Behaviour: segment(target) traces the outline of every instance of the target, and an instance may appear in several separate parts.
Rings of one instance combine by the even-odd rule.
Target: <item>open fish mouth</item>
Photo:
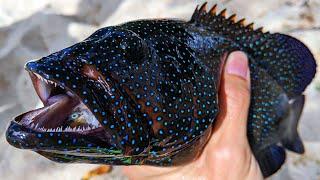
[[[89,109],[81,100],[78,96],[67,87],[59,83],[49,79],[44,78],[44,77],[37,73],[29,71],[30,76],[36,92],[42,102],[44,106],[38,109],[32,110],[21,115],[17,117],[13,120],[28,129],[38,132],[75,132],[85,134],[96,131],[103,130],[103,128],[99,122]]]

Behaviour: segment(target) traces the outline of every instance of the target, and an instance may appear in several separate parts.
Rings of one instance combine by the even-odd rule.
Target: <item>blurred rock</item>
[[[288,164],[290,172],[289,173],[291,177],[293,180],[308,179],[320,179],[320,156],[319,152],[320,148],[320,143],[318,142],[308,142],[310,143],[305,143],[306,149],[306,153],[302,156],[294,154],[291,154],[289,159],[288,160]]]

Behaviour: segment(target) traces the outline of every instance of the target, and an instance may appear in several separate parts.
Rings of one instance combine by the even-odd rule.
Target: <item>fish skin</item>
[[[104,128],[105,131],[98,134],[86,134],[57,132],[53,133],[37,132],[26,128],[13,121],[7,131],[7,141],[18,148],[31,149],[54,161],[65,162],[99,163],[117,165],[145,164],[159,166],[181,165],[191,161],[197,157],[207,142],[219,110],[218,93],[222,68],[227,55],[232,51],[241,50],[247,53],[250,63],[252,90],[248,124],[248,137],[252,150],[259,161],[260,152],[272,145],[281,141],[281,134],[278,123],[284,122],[290,110],[289,100],[300,94],[313,78],[315,65],[309,71],[308,78],[302,83],[297,83],[303,76],[296,79],[295,74],[287,74],[305,66],[293,67],[291,60],[284,57],[288,54],[284,48],[276,49],[283,44],[267,39],[275,36],[284,41],[283,36],[264,33],[246,28],[242,25],[235,28],[234,23],[225,20],[224,13],[216,15],[212,11],[209,15],[201,8],[195,12],[190,22],[166,19],[156,20],[139,20],[100,29],[83,41],[34,62],[26,63],[26,70],[36,73],[47,79],[54,81],[69,89],[80,97],[85,105],[89,108]],[[274,46],[278,53],[273,57],[284,56],[276,61],[268,57],[260,58],[260,54],[273,53],[272,49],[268,51],[262,50],[260,46],[253,45],[246,41],[241,41],[254,38],[259,42],[271,42],[270,47]],[[285,69],[280,71],[280,67]],[[230,23],[227,27],[226,22]]]

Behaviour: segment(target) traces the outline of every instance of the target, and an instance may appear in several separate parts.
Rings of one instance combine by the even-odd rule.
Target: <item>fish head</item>
[[[36,92],[44,106],[38,109],[27,112],[15,118],[11,123],[7,131],[7,139],[10,144],[21,149],[31,149],[54,161],[63,162],[110,163],[118,159],[114,157],[143,153],[148,145],[149,131],[147,127],[147,122],[138,122],[142,115],[128,93],[133,87],[127,83],[132,77],[136,78],[142,71],[134,71],[143,64],[149,56],[149,50],[145,42],[135,33],[115,27],[108,27],[99,30],[83,41],[72,46],[35,61],[28,62],[25,67],[29,74]],[[135,126],[138,130],[134,132],[131,126]]]

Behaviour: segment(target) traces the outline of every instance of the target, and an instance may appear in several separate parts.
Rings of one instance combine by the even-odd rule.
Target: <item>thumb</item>
[[[230,140],[234,142],[236,139],[242,142],[247,139],[247,124],[248,112],[250,101],[250,74],[248,64],[248,58],[243,52],[239,51],[235,51],[228,56],[227,60],[221,81],[219,96],[220,105],[220,112],[218,116],[217,121],[214,127],[214,131],[218,131],[223,133],[223,137]]]

